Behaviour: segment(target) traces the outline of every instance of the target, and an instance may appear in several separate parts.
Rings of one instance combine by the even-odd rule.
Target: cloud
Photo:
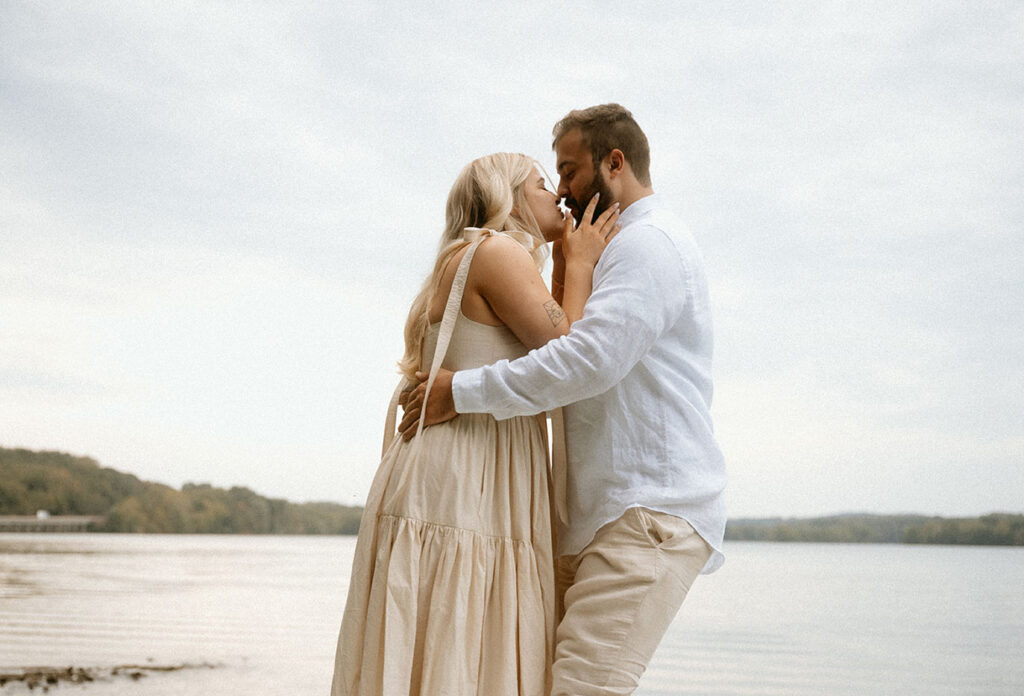
[[[0,162],[0,444],[65,448],[170,484],[202,479],[297,498],[361,500],[373,474],[407,306],[431,264],[450,182],[469,159],[496,150],[523,151],[549,165],[551,124],[571,108],[615,99],[631,107],[651,139],[653,177],[691,226],[706,256],[717,324],[715,417],[731,469],[733,513],[800,514],[852,508],[974,513],[1009,504],[1021,487],[1024,398],[1024,202],[1020,199],[1024,62],[1018,44],[1024,10],[1015,4],[869,4],[857,9],[747,3],[717,7],[654,5],[623,15],[609,2],[567,16],[537,2],[489,8],[360,2],[279,6],[192,3],[158,6],[83,2],[57,11],[21,2],[0,7]]]

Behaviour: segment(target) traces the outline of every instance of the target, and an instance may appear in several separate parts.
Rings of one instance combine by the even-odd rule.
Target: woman
[[[394,435],[395,392],[385,434],[385,450],[364,511],[338,647],[332,694],[369,696],[463,694],[532,696],[548,693],[554,640],[553,562],[546,429],[537,416],[499,421],[486,414],[468,414],[421,432],[408,443]],[[559,208],[557,196],[546,188],[533,160],[523,155],[500,153],[474,160],[461,172],[449,194],[444,233],[435,267],[411,308],[405,330],[405,354],[399,365],[409,385],[416,371],[440,367],[457,370],[515,358],[567,332],[571,321],[580,317],[590,291],[593,268],[615,226],[617,211],[609,210],[591,224],[592,204],[577,230]],[[563,306],[553,299],[540,276],[545,241],[563,240],[565,257]],[[555,282],[564,273],[557,263]]]

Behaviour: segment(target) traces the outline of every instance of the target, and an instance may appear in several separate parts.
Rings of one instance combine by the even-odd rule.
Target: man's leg
[[[692,583],[710,555],[710,548],[688,523],[673,516],[640,508],[631,508],[622,517],[600,529],[593,541],[577,556],[559,559],[557,570],[558,592],[564,613],[557,630],[552,696],[606,696],[632,693],[662,637],[676,614]]]

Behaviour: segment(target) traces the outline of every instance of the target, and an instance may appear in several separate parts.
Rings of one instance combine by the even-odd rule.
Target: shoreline
[[[201,663],[184,663],[168,665],[148,664],[130,664],[102,667],[82,667],[78,666],[56,667],[35,666],[31,667],[0,669],[0,690],[11,684],[20,683],[32,690],[40,686],[46,692],[49,688],[65,683],[70,684],[85,684],[95,682],[109,682],[122,678],[135,682],[154,673],[167,673],[193,669],[215,669],[224,665],[203,662]]]

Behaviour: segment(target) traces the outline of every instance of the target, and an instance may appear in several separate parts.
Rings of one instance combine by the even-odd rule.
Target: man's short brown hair
[[[559,140],[570,131],[579,128],[582,145],[590,150],[595,168],[614,149],[619,149],[624,155],[638,181],[645,186],[650,186],[650,154],[647,138],[634,119],[629,110],[616,103],[610,103],[571,111],[554,126],[552,148],[556,147]]]

